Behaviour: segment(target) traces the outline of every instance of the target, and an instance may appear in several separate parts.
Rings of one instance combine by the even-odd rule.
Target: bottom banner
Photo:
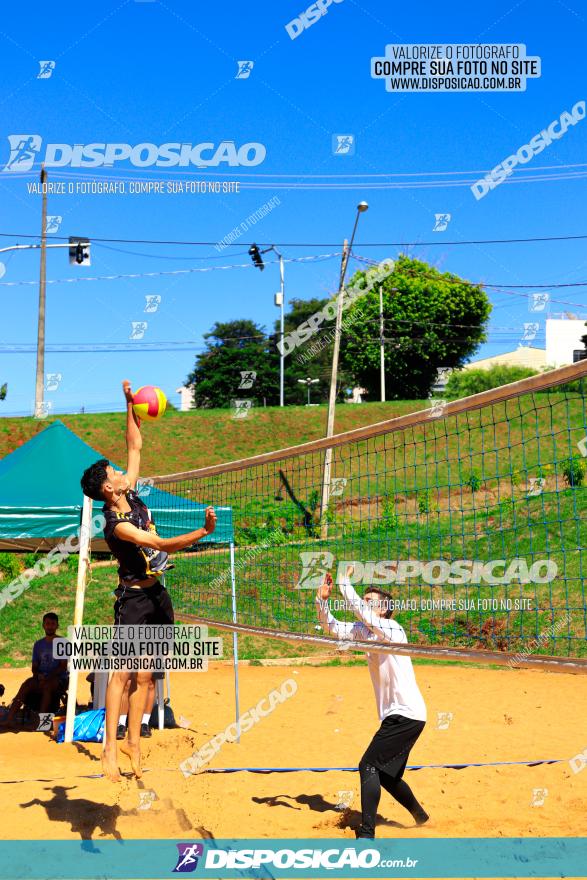
[[[407,839],[358,840],[324,839],[125,840],[107,841],[0,841],[0,880],[127,880],[174,877],[178,874],[190,874],[197,878],[389,878],[467,878],[585,877],[587,873],[587,838],[463,838],[419,840]]]

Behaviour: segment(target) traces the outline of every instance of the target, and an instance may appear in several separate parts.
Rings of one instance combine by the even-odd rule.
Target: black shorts
[[[362,763],[368,763],[396,779],[401,778],[404,773],[410,751],[425,727],[425,722],[413,720],[398,714],[394,714],[386,717],[370,743],[361,760]]]
[[[115,625],[167,624],[174,623],[174,611],[170,596],[162,583],[158,582],[151,587],[137,589],[121,586],[115,590],[116,601],[114,607]]]

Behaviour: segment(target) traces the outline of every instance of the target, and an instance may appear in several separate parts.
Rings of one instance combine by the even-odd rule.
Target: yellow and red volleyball
[[[133,396],[133,409],[135,413],[139,418],[149,420],[158,420],[164,415],[167,404],[167,399],[163,391],[155,386],[147,385],[138,389]]]

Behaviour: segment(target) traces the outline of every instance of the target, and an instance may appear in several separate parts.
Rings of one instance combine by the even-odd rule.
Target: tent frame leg
[[[240,725],[239,692],[238,648],[238,635],[236,629],[233,632],[233,662],[235,695],[235,718],[237,735],[236,742],[240,744],[240,739],[241,729]],[[230,547],[231,587],[232,614],[233,624],[237,624],[236,587],[235,564],[235,553],[234,542],[231,540]]]

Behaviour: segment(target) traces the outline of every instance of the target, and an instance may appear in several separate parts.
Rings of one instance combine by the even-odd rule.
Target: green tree
[[[479,369],[461,370],[453,372],[448,379],[444,394],[447,399],[457,399],[475,394],[520,380],[538,374],[534,369],[517,366],[498,366],[487,369]]]
[[[300,384],[298,380],[308,378],[319,379],[319,382],[311,387],[311,402],[316,403],[328,402],[332,363],[334,321],[324,320],[311,337],[285,357],[284,372],[284,400],[287,405],[304,405],[307,401],[307,386]],[[313,315],[322,311],[329,299],[314,298],[307,300],[293,298],[289,303],[289,309],[284,316],[284,329],[285,335],[293,332]],[[279,339],[279,321],[275,321],[275,341],[274,354],[277,372],[279,375],[279,353],[277,349],[277,343]],[[343,371],[339,371],[339,389],[349,382],[349,376]]]
[[[459,368],[486,338],[485,328],[492,307],[483,289],[449,273],[443,273],[421,261],[400,254],[393,269],[382,281],[385,350],[386,395],[387,399],[421,399],[427,397],[440,367]],[[342,334],[341,349],[342,364],[357,384],[366,388],[372,401],[380,398],[379,287],[377,283],[363,295],[356,299],[344,314],[350,328]],[[353,287],[368,287],[374,270],[356,272],[350,283]]]
[[[273,343],[268,339],[264,328],[247,318],[223,323],[217,321],[211,331],[205,334],[206,350],[197,355],[194,369],[187,378],[186,385],[194,388],[194,400],[197,407],[229,408],[233,399],[253,399],[256,405],[262,405],[265,397],[268,406],[279,402],[278,376],[275,371],[270,354]],[[251,388],[243,387],[243,372],[256,374]]]
[[[4,400],[6,398],[7,392],[7,383],[4,383],[0,388],[0,400]]]

